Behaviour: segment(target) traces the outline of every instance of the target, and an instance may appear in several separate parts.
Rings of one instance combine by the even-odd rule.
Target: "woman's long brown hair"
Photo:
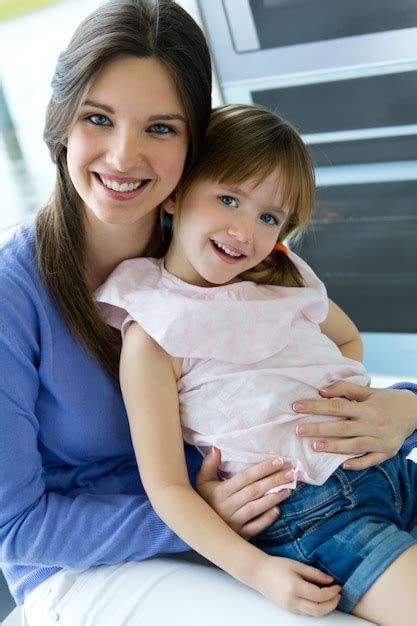
[[[85,240],[81,211],[81,201],[72,183],[67,167],[66,138],[79,110],[84,95],[105,64],[119,55],[130,55],[141,58],[156,58],[168,68],[180,92],[187,116],[190,141],[185,167],[186,172],[195,161],[200,151],[209,118],[211,102],[211,68],[209,52],[203,33],[191,17],[173,0],[110,0],[95,11],[80,24],[66,50],[60,55],[52,84],[53,93],[47,111],[44,138],[56,167],[56,184],[50,201],[38,214],[36,222],[36,255],[40,274],[52,293],[69,327],[74,335],[112,376],[117,378],[120,347],[119,339],[100,317],[87,281]],[[159,256],[163,251],[161,226],[158,222],[144,255]]]

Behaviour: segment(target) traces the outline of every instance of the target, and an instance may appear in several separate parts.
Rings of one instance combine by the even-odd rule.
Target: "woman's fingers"
[[[358,455],[368,452],[374,452],[377,448],[378,440],[374,437],[363,437],[361,436],[349,438],[345,436],[341,435],[342,439],[321,439],[315,440],[312,444],[312,448],[317,452],[327,452]]]
[[[297,436],[303,436],[319,438],[322,437],[336,437],[349,438],[347,437],[366,435],[369,427],[365,422],[360,422],[348,420],[344,420],[342,421],[307,422],[301,425],[296,426],[295,431]]]
[[[369,453],[359,457],[350,459],[343,464],[343,469],[356,471],[365,469],[379,464],[391,457],[386,454],[373,452],[375,453]]]
[[[295,402],[292,407],[295,413],[301,413],[322,415],[329,416],[349,418],[361,417],[363,413],[361,406],[357,401],[345,399],[337,396],[336,398],[310,399]]]
[[[320,395],[326,398],[343,397],[347,398],[349,400],[355,400],[361,403],[371,396],[374,389],[370,387],[365,387],[361,385],[358,385],[344,381],[339,381],[327,387],[320,390]]]
[[[217,475],[220,462],[220,452],[215,449],[204,460],[196,482],[197,491],[231,528],[246,538],[250,537],[260,532],[276,520],[279,513],[274,507],[290,495],[288,489],[275,493],[267,493],[271,490],[289,482],[293,477],[288,475],[291,465],[284,463],[282,459],[270,460],[254,465],[228,479],[221,481]]]
[[[249,539],[257,535],[273,524],[277,519],[279,517],[280,511],[278,507],[274,507],[269,509],[262,514],[243,525],[239,534],[245,539]]]
[[[273,523],[278,517],[280,512],[278,505],[290,496],[290,491],[286,489],[276,493],[268,494],[259,499],[248,502],[241,506],[235,513],[233,517],[235,525],[241,528],[240,534],[246,538],[252,537],[265,529]]]
[[[221,460],[221,456],[220,452],[217,448],[213,447],[211,453],[206,456],[203,460],[200,470],[198,474],[198,480],[202,483],[218,479],[218,473],[220,465]]]
[[[268,489],[264,485],[274,483],[271,487],[286,483],[284,479],[281,480],[281,470],[285,468],[289,469],[290,465],[284,463],[283,459],[277,458],[252,465],[248,468],[239,472],[225,482],[227,486],[226,493],[229,495],[235,494],[248,487],[253,489],[253,493],[249,494],[248,500],[264,495]],[[265,482],[264,479],[271,479]]]
[[[367,388],[345,382],[339,382],[320,392],[324,399],[304,400],[294,403],[293,408],[298,412],[346,418],[341,420],[323,420],[318,423],[306,423],[296,426],[296,435],[313,439],[311,446],[317,452],[339,453],[357,455],[368,453],[364,458],[352,461],[351,469],[363,469],[370,466],[374,461],[381,462],[393,456],[400,448],[403,442],[417,427],[417,395],[407,390]]]

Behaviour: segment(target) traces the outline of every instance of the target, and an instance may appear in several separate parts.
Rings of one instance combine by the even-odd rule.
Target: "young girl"
[[[396,606],[395,622],[387,611],[387,597],[372,596],[372,586],[380,590],[385,571],[402,553],[404,568],[395,575],[407,589],[404,616],[416,608],[405,571],[417,562],[413,536],[409,532],[417,521],[410,502],[401,501],[402,490],[413,485],[415,467],[398,456],[381,466],[355,473],[341,469],[349,455],[316,454],[296,434],[296,427],[319,417],[295,415],[291,405],[298,397],[317,398],[319,389],[339,379],[364,385],[370,382],[361,363],[362,347],[357,328],[336,305],[327,300],[324,286],[305,263],[282,244],[283,239],[300,232],[310,219],[314,192],[313,168],[301,139],[291,126],[263,108],[240,105],[222,107],[212,114],[202,159],[163,207],[173,218],[173,239],[164,259],[133,259],[121,264],[96,294],[108,322],[121,329],[124,335],[120,375],[135,451],[143,483],[155,510],[187,543],[229,573],[289,610],[315,615],[324,614],[337,607],[384,624],[409,623]],[[296,491],[281,507],[281,518],[249,544],[233,533],[191,488],[184,463],[183,438],[206,454],[214,446],[221,449],[222,469],[226,476],[263,459],[286,458],[293,466],[290,485]]]

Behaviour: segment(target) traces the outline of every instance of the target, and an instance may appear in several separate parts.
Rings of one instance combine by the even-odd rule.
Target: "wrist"
[[[250,573],[250,579],[248,583],[252,588],[263,594],[265,585],[265,567],[267,563],[271,558],[276,558],[261,552],[259,556],[255,559],[252,565]]]

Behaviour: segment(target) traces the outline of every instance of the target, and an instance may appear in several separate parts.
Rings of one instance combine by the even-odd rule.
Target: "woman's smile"
[[[113,200],[120,201],[128,201],[138,197],[141,194],[150,186],[152,181],[150,178],[140,179],[116,177],[113,176],[100,174],[93,172],[93,177],[97,184],[106,195]]]
[[[180,94],[167,68],[158,59],[123,56],[109,62],[100,72],[85,97],[78,117],[68,134],[67,151],[68,167],[72,182],[83,203],[85,220],[111,224],[144,226],[143,219],[154,220],[155,209],[175,188],[182,174],[188,147],[188,131],[186,114]]]

